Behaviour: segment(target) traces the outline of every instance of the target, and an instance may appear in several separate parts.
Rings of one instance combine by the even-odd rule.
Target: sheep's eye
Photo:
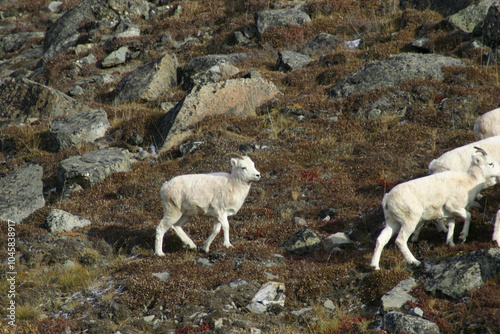
[[[242,170],[247,170],[247,168],[245,167],[241,167]]]

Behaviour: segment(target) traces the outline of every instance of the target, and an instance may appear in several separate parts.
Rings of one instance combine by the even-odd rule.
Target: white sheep
[[[483,189],[488,178],[500,176],[500,167],[496,161],[481,148],[477,148],[479,153],[473,154],[468,172],[447,171],[430,175],[402,183],[396,186],[384,196],[382,203],[385,217],[386,226],[382,231],[377,239],[375,248],[371,263],[372,268],[379,269],[379,262],[383,248],[392,237],[399,232],[395,242],[407,262],[414,265],[420,265],[420,261],[413,256],[407,245],[407,241],[418,225],[420,221],[424,221],[436,219],[446,219],[449,226],[447,242],[454,236],[449,232],[453,230],[456,217],[462,217],[468,225],[472,216],[466,209],[474,200],[479,192]]]
[[[494,136],[500,135],[500,107],[492,110],[485,113],[481,116],[476,119],[473,129],[476,135],[478,140],[488,138]]]
[[[452,170],[455,171],[467,171],[470,165],[470,156],[476,151],[475,147],[480,147],[489,152],[495,161],[500,161],[500,136],[494,136],[471,143],[446,152],[439,157],[431,161],[428,167],[431,175],[439,172]],[[465,223],[460,235],[460,238],[463,242],[467,238],[469,230],[469,225]],[[492,186],[500,181],[497,177],[490,177],[485,185],[485,188]],[[415,241],[418,237],[418,231],[411,240]],[[440,222],[441,227],[444,227],[443,222]],[[480,198],[481,194],[478,194],[478,198]],[[453,233],[453,231],[448,231],[448,233]],[[442,230],[446,231],[446,227]]]
[[[232,169],[231,174],[223,172],[217,173],[180,175],[164,183],[160,191],[164,215],[156,229],[155,253],[160,256],[164,256],[163,247],[163,236],[171,227],[186,246],[192,249],[197,249],[196,245],[181,227],[193,216],[207,216],[215,218],[213,231],[204,244],[202,250],[208,253],[210,245],[222,228],[224,233],[224,247],[232,247],[229,238],[229,226],[228,217],[236,214],[243,204],[249,192],[252,182],[257,181],[261,178],[260,172],[256,169],[253,161],[247,156],[239,156],[231,159]]]

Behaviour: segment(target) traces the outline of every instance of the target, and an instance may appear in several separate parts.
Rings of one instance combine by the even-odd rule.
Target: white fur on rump
[[[492,110],[485,113],[476,119],[473,128],[474,131],[478,140],[488,138],[494,136],[500,135],[500,107]]]
[[[437,219],[447,220],[448,228],[447,243],[453,246],[453,233],[456,216],[465,219],[464,228],[469,226],[471,217],[467,209],[474,200],[479,192],[484,188],[488,178],[500,176],[500,166],[493,158],[481,149],[477,149],[481,152],[473,154],[468,172],[447,171],[404,182],[396,186],[384,196],[382,203],[386,225],[377,239],[375,249],[370,266],[379,270],[379,262],[383,248],[397,232],[396,243],[407,262],[417,266],[421,264],[413,255],[409,249],[407,243],[409,237],[415,230],[421,221]]]
[[[210,245],[222,228],[224,235],[224,246],[232,247],[229,238],[229,226],[228,217],[237,213],[243,204],[248,194],[252,182],[259,180],[261,176],[254,163],[248,156],[231,159],[232,169],[231,174],[227,173],[193,174],[178,176],[164,183],[160,190],[161,200],[164,216],[156,228],[155,253],[160,256],[164,256],[163,249],[163,236],[170,228],[174,230],[183,243],[192,249],[197,249],[196,245],[181,227],[193,216],[206,216],[215,218],[213,231],[204,244],[202,250],[208,253]]]

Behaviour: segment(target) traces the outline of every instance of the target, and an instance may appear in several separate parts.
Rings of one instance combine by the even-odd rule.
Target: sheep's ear
[[[473,160],[472,159],[473,163],[473,164],[478,165],[480,165],[484,159],[484,156],[480,153],[477,154],[475,154],[472,156]]]
[[[237,165],[237,159],[235,158],[231,158],[231,163],[232,167],[236,167]]]

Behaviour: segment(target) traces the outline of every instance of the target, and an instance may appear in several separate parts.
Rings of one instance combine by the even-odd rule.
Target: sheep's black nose
[[[262,174],[258,173],[255,175],[257,179],[258,181],[261,177],[261,175]]]

